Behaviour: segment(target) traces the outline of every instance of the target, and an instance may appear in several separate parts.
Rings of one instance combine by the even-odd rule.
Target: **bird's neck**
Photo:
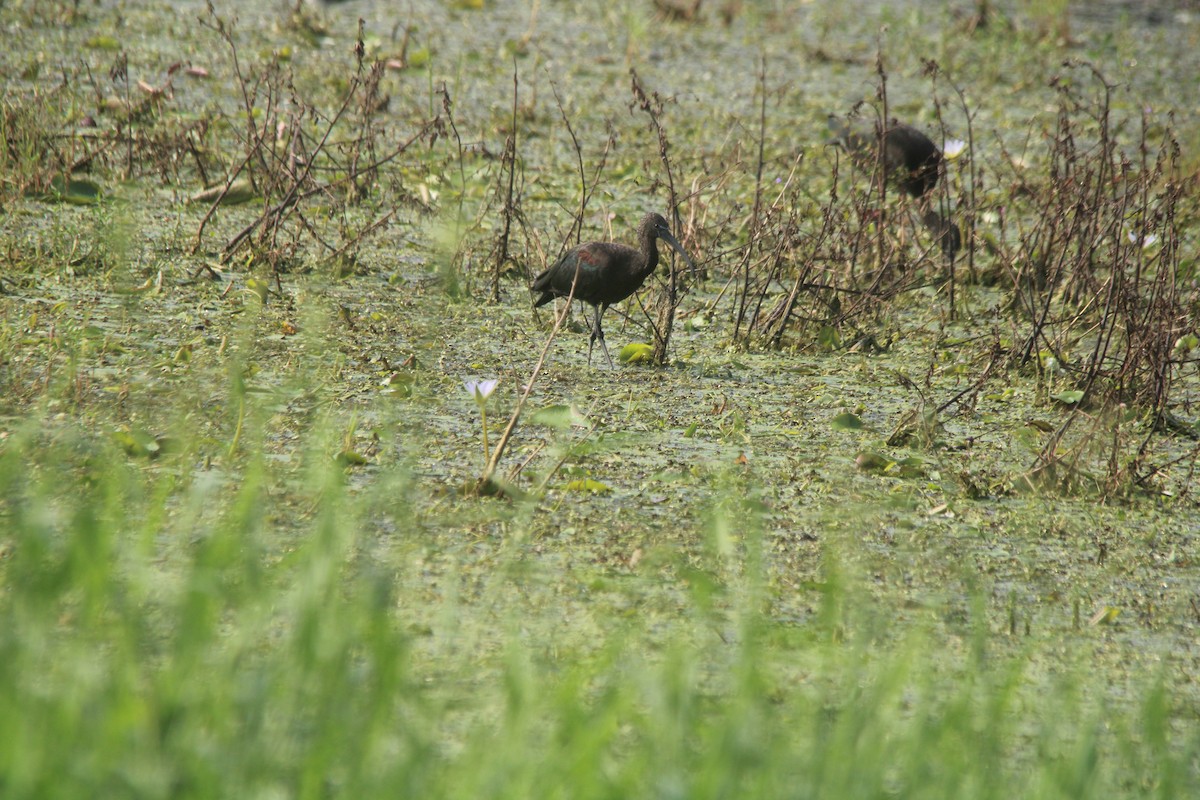
[[[649,234],[642,236],[641,249],[645,257],[645,263],[640,272],[646,275],[648,275],[654,271],[659,261],[659,253],[657,245],[657,238]]]

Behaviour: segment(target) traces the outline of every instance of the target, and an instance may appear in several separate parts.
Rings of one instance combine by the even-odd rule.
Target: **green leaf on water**
[[[381,393],[403,399],[412,397],[417,377],[411,372],[397,370],[390,373],[380,381]]]
[[[565,429],[573,426],[588,426],[588,420],[584,415],[571,405],[560,404],[545,407],[534,412],[529,418],[532,423],[560,429]]]
[[[888,468],[900,477],[905,478],[915,478],[923,475],[925,461],[918,457],[908,457],[892,463]]]
[[[236,180],[229,187],[227,192],[223,183],[200,191],[194,194],[189,198],[189,202],[198,203],[211,203],[219,198],[222,205],[234,205],[244,203],[256,198],[257,196],[248,180]]]
[[[625,345],[620,352],[619,357],[619,361],[623,363],[635,363],[648,361],[651,359],[653,352],[651,345],[644,343],[636,342]]]
[[[858,430],[863,428],[863,424],[860,418],[854,414],[849,412],[845,412],[834,417],[831,423],[832,427],[836,430]]]
[[[91,205],[97,203],[101,196],[101,186],[95,182],[90,180],[56,176],[51,182],[49,199],[60,202],[79,205]]]
[[[368,458],[354,450],[349,449],[345,449],[337,454],[335,461],[341,466],[344,467],[363,466],[369,463]]]
[[[579,479],[568,482],[565,487],[567,491],[582,492],[586,492],[594,494],[606,494],[612,491],[609,486],[601,482],[588,478],[583,479]]]
[[[109,51],[114,52],[120,50],[121,46],[119,41],[114,37],[106,35],[95,35],[85,41],[84,46],[90,49]]]
[[[172,448],[175,443],[168,437],[157,437],[142,429],[127,429],[110,430],[110,436],[113,442],[119,446],[130,456],[149,459],[155,459]]]
[[[890,459],[874,452],[864,451],[857,455],[855,462],[857,468],[865,472],[881,473],[887,469],[892,463]]]
[[[409,68],[416,69],[424,66],[430,61],[430,52],[428,48],[421,47],[407,54],[406,63]]]
[[[1188,353],[1200,346],[1200,338],[1193,334],[1187,334],[1178,338],[1174,346],[1174,350],[1180,353]]]
[[[1075,405],[1080,402],[1084,395],[1083,390],[1067,390],[1050,395],[1051,398],[1067,405]]]

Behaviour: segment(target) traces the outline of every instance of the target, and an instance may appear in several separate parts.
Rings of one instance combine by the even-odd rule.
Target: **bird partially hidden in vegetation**
[[[591,242],[579,245],[564,254],[559,260],[536,277],[530,289],[542,294],[534,303],[535,309],[559,297],[571,297],[595,306],[594,323],[589,340],[588,361],[590,366],[593,347],[598,338],[611,367],[613,363],[605,344],[601,321],[608,307],[625,299],[637,291],[657,266],[659,259],[657,240],[661,239],[670,245],[685,259],[694,276],[695,264],[671,232],[667,220],[659,213],[647,213],[638,227],[638,248],[611,242]]]
[[[830,115],[829,124],[839,143],[855,161],[867,168],[871,167],[877,158],[889,181],[896,184],[904,193],[916,199],[921,209],[921,221],[934,237],[945,254],[951,258],[961,249],[961,234],[958,227],[931,208],[931,195],[939,180],[943,158],[941,151],[928,136],[915,128],[894,119],[884,127],[862,120],[852,122]]]

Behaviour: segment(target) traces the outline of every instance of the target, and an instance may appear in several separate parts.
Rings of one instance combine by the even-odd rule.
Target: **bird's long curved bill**
[[[695,263],[685,250],[679,241],[669,232],[660,229],[658,236],[664,241],[671,245],[687,263],[690,269],[690,273],[694,279],[697,273],[697,269]]]

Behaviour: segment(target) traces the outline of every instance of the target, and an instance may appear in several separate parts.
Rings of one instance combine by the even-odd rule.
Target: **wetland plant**
[[[485,465],[490,459],[488,439],[487,408],[487,401],[499,383],[498,379],[489,379],[485,380],[478,380],[464,381],[464,387],[473,398],[480,411],[481,417],[483,452]]]
[[[377,185],[380,167],[395,162],[420,140],[435,140],[447,125],[441,114],[419,121],[411,135],[386,142],[387,128],[377,119],[389,103],[379,90],[385,63],[363,64],[361,34],[355,50],[358,64],[341,77],[341,92],[332,110],[302,96],[289,66],[280,55],[259,64],[247,63],[241,56],[234,22],[218,15],[211,4],[201,23],[224,43],[243,105],[236,117],[244,118],[240,156],[227,156],[224,178],[217,182],[217,190],[197,195],[211,205],[196,229],[192,252],[199,250],[206,229],[218,207],[243,185],[262,200],[262,211],[223,245],[220,261],[225,262],[247,247],[278,274],[312,243],[330,260],[341,261],[356,249],[366,237],[383,229],[398,214],[398,205],[376,211],[363,222],[343,223],[336,239],[329,237],[317,220],[347,218],[345,211],[350,205],[362,205]],[[444,113],[450,114],[449,97],[444,95]]]

